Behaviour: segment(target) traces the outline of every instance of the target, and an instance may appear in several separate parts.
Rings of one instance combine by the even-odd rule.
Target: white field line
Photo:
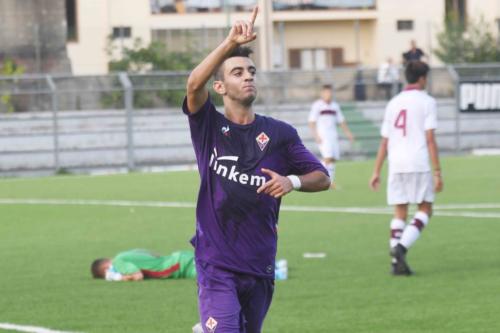
[[[197,206],[193,203],[183,202],[169,202],[147,201],[136,201],[114,200],[84,200],[62,199],[0,199],[0,204],[9,205],[9,204],[34,205],[63,205],[104,206],[127,207],[147,207],[170,208],[194,208]]]
[[[476,204],[453,204],[435,205],[434,208],[442,210],[447,209],[491,209],[500,208],[500,203],[478,203]]]
[[[436,211],[435,214],[437,216],[456,217],[460,217],[481,218],[485,218],[500,219],[500,213],[496,213],[474,212],[446,212]]]
[[[38,333],[73,333],[71,332],[61,331],[49,329],[41,327],[31,326],[19,325],[8,323],[0,323],[0,329],[10,330],[21,331],[19,332]]]
[[[0,199],[0,205],[80,205],[87,206],[91,205],[96,206],[133,207],[181,208],[196,208],[195,203],[183,202],[140,201],[112,200],[83,200],[61,199]],[[359,214],[382,215],[387,215],[392,213],[392,208],[388,207],[336,207],[314,206],[292,206],[284,205],[281,210],[286,211],[314,212],[335,213],[348,213]],[[435,216],[460,217],[483,218],[500,218],[500,213],[472,212],[444,212],[440,210],[453,209],[477,209],[500,208],[500,204],[494,203],[480,203],[476,204],[465,204],[435,205]]]

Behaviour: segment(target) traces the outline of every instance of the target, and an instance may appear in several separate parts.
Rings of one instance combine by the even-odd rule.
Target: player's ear
[[[225,86],[223,81],[215,80],[213,83],[213,89],[217,94],[221,95],[225,95],[226,93],[226,91]]]

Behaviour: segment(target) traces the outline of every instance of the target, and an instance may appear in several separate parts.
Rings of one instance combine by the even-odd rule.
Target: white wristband
[[[299,190],[301,187],[301,181],[299,177],[295,175],[288,175],[287,178],[291,181],[293,189],[295,190]]]

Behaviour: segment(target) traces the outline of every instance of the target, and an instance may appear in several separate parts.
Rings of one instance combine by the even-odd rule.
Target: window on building
[[[150,8],[152,14],[179,13],[177,14],[204,12],[223,12],[227,10],[232,12],[237,11],[251,11],[257,3],[257,0],[223,0],[225,1],[217,0],[150,0]]]
[[[317,49],[289,49],[289,67],[293,69],[314,70],[321,70],[344,65],[343,50],[342,48],[321,48]]]
[[[225,37],[227,33],[226,28],[196,28],[194,29],[153,29],[151,32],[152,41],[159,42],[165,45],[167,50],[170,52],[184,52],[193,53],[193,50],[196,50],[202,54],[207,54],[212,50],[216,48]],[[251,57],[257,65],[259,65],[260,53],[258,42],[252,48],[254,52]],[[259,35],[259,29],[257,28],[253,30]]]
[[[67,33],[67,41],[76,41],[78,40],[78,36],[77,13],[77,0],[66,0],[66,11]]]
[[[398,20],[397,23],[397,30],[400,31],[412,31],[414,27],[414,21],[412,20]]]
[[[343,9],[357,9],[361,8],[366,9],[376,9],[376,0],[272,0],[273,10],[279,11],[280,10],[308,10]],[[241,0],[225,0],[231,2],[241,2]]]
[[[112,33],[113,39],[117,39],[130,38],[131,36],[131,27],[121,26],[117,26],[119,27],[113,27],[113,29]]]
[[[226,28],[216,28],[212,29],[208,28],[198,28],[194,29],[156,29],[152,30],[152,40],[160,42],[166,45],[167,49],[171,52],[192,52],[192,50],[198,50],[202,52],[208,52],[216,47],[220,44],[220,41],[224,39],[226,32]]]
[[[344,60],[344,52],[343,48],[332,48],[329,50],[331,62],[331,67],[347,65],[346,64]]]

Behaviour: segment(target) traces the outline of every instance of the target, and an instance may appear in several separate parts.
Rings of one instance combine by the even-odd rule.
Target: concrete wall
[[[60,157],[61,167],[71,171],[82,172],[125,168],[127,164],[127,150],[126,117],[123,110],[110,111],[100,110],[98,111],[61,111],[59,123]],[[26,173],[52,173],[54,164],[52,119],[50,112],[38,113],[4,115],[0,117],[0,176]],[[134,129],[135,163],[140,168],[163,167],[176,165],[195,164],[195,159],[186,118],[177,108],[166,110],[134,110]],[[340,144],[344,159],[373,156],[380,140],[378,130],[383,117],[385,102],[357,103],[354,109],[346,107],[344,111],[350,127],[355,133],[358,141],[353,149],[343,137]],[[500,113],[485,113],[481,114],[461,114],[459,123],[461,152],[467,152],[477,148],[500,148]],[[317,153],[317,148],[307,124],[308,110],[311,104],[286,104],[277,106],[267,111],[259,106],[256,111],[286,121],[294,126],[308,148]],[[455,153],[456,131],[455,105],[453,100],[440,100],[438,104],[439,128],[437,132],[437,139],[441,152]]]
[[[11,57],[24,66],[27,72],[70,72],[71,68],[66,50],[66,13],[64,0],[0,0],[0,58]]]

